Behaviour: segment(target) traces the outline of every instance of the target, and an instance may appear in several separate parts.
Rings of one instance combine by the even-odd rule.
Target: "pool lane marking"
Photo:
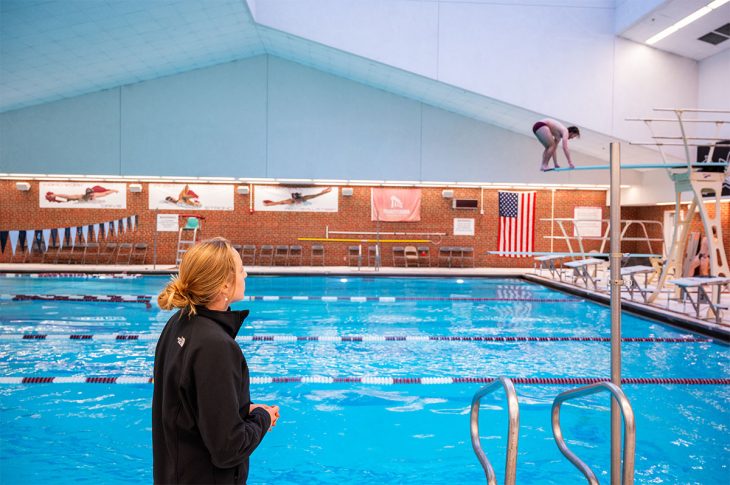
[[[580,303],[586,300],[578,298],[544,298],[522,297],[507,298],[493,297],[377,297],[355,296],[287,296],[266,295],[262,296],[245,296],[242,301],[278,301],[282,300],[301,301],[346,302],[364,303],[369,302],[391,303],[400,302],[442,301],[449,302],[484,302],[488,301],[501,302],[530,302],[553,303]],[[144,303],[149,306],[152,300],[156,300],[156,295],[67,295],[45,294],[0,294],[0,300],[21,301],[73,301],[96,302],[115,302]]]
[[[142,277],[144,275],[133,273],[129,274],[125,273],[101,274],[87,273],[38,273],[34,274],[14,273],[0,273],[0,277],[7,278],[67,278],[90,279],[137,279]]]
[[[398,377],[376,376],[349,377],[311,376],[275,376],[273,377],[251,377],[250,382],[254,384],[344,384],[390,385],[399,384],[418,384],[427,385],[450,384],[482,384],[492,382],[495,377]],[[114,377],[94,376],[53,377],[47,376],[17,376],[15,377],[0,377],[0,385],[25,384],[148,384],[153,383],[153,377],[137,376],[118,376]],[[646,385],[650,384],[669,385],[730,385],[730,378],[622,378],[622,384],[631,385]],[[603,382],[611,382],[608,378],[592,377],[512,377],[512,382],[516,384],[537,385],[582,385]]]
[[[0,294],[0,300],[21,301],[63,301],[86,302],[143,303],[147,308],[151,308],[151,304],[152,296],[148,295],[67,295],[45,294]]]
[[[236,340],[244,342],[387,342],[399,341],[418,342],[439,341],[462,342],[610,342],[610,337],[551,336],[545,337],[523,336],[449,336],[427,335],[390,336],[376,335],[324,336],[267,335],[250,335],[246,336],[238,336]],[[17,333],[13,334],[0,334],[0,340],[13,340],[36,341],[59,340],[139,341],[150,341],[159,339],[159,334],[52,334],[30,333]],[[624,337],[621,342],[678,343],[713,343],[713,339],[704,337]]]

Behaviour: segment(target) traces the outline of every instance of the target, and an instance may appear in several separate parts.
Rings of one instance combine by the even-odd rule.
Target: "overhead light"
[[[707,14],[713,10],[718,8],[726,3],[730,0],[714,0],[714,1],[690,14],[657,34],[649,38],[646,42],[649,45],[653,45],[659,41],[674,33],[693,22]]]

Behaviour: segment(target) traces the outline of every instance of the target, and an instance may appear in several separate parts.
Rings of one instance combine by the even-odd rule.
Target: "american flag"
[[[534,246],[535,208],[536,192],[499,192],[499,224],[498,251],[505,252],[533,252]],[[510,255],[507,257],[526,257],[523,255]]]

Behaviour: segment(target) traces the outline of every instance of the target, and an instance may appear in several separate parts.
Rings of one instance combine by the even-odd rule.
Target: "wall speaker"
[[[129,187],[130,192],[133,193],[141,193],[142,191],[142,185],[140,184],[130,184]]]
[[[450,199],[454,197],[454,191],[452,190],[448,190],[448,189],[442,191],[442,197],[448,199]]]
[[[352,196],[354,192],[354,189],[350,187],[346,187],[342,188],[342,195],[345,196]]]
[[[241,195],[248,195],[249,193],[249,187],[247,186],[239,186],[236,188],[236,192]]]
[[[29,191],[30,189],[30,184],[27,182],[16,182],[16,189],[20,191]]]

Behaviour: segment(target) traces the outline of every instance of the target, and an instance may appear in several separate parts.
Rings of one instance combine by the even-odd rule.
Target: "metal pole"
[[[620,239],[621,216],[620,191],[620,145],[613,141],[610,145],[610,279],[611,291],[610,295],[611,313],[611,382],[621,389],[621,288],[623,281],[620,275],[621,254]],[[621,485],[621,413],[617,400],[611,399],[611,485]]]
[[[154,232],[154,239],[153,244],[154,248],[153,255],[153,270],[156,270],[157,258],[157,239],[158,235],[157,226],[158,222],[157,221],[157,216],[159,212],[159,210],[155,210]]]

